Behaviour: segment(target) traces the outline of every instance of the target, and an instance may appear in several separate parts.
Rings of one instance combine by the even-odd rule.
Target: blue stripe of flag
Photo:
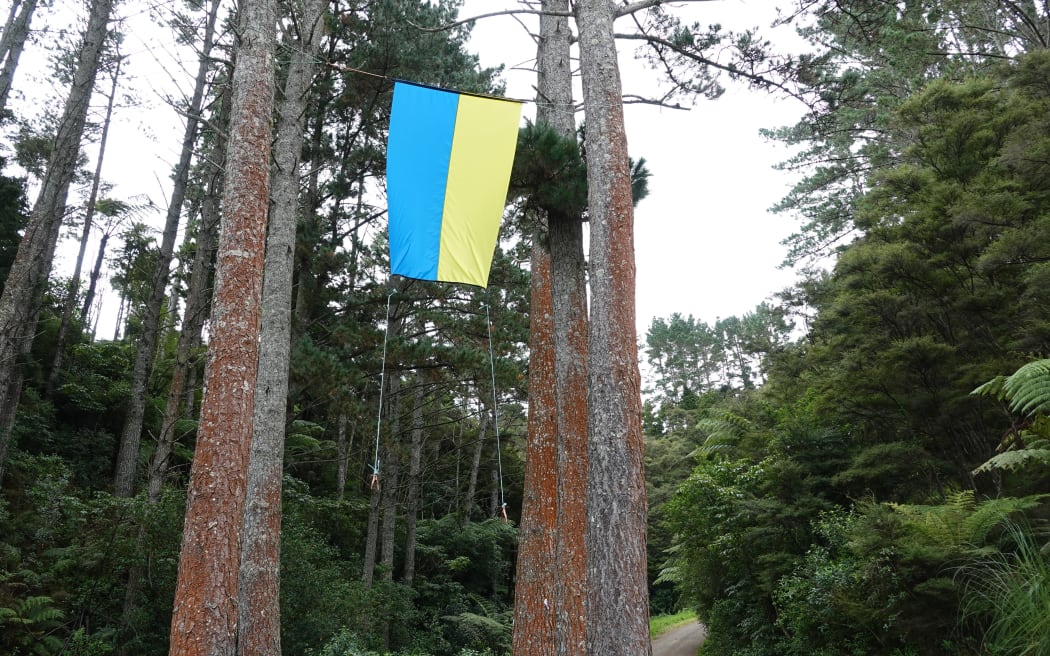
[[[396,82],[389,131],[387,158],[387,184],[391,273],[417,279],[436,280],[437,274],[445,194],[459,98],[458,94]]]

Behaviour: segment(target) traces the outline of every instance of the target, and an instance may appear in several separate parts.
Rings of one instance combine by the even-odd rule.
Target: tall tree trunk
[[[55,341],[54,356],[45,389],[45,398],[51,398],[56,387],[62,365],[64,352],[74,308],[76,304],[81,277],[81,273],[89,238],[101,181],[101,176],[120,73],[123,57],[117,56],[112,78],[112,83],[103,124],[94,176],[87,204],[79,248],[73,273],[68,285],[61,319]]]
[[[414,580],[417,519],[419,502],[421,462],[423,443],[423,421],[424,393],[421,378],[417,377],[413,403],[411,439],[406,498],[405,542],[403,576],[404,585],[411,587]]]
[[[244,0],[240,6],[239,43],[232,83],[232,104],[222,222],[218,251],[210,341],[196,451],[191,470],[171,629],[170,656],[232,656],[236,651],[238,584],[241,536],[245,507],[246,479],[251,442],[259,342],[261,296],[269,190],[270,153],[276,41],[276,12],[274,0]]]
[[[587,129],[588,207],[590,221],[591,303],[588,360],[589,392],[589,432],[587,501],[588,612],[587,653],[604,656],[650,655],[646,554],[646,503],[642,457],[641,406],[635,319],[635,273],[632,190],[623,117],[622,94],[613,29],[613,4],[605,0],[577,0],[575,8],[579,37]]]
[[[91,5],[89,21],[82,41],[69,95],[55,137],[54,145],[40,191],[0,298],[0,482],[2,477],[21,389],[20,355],[28,352],[36,329],[41,302],[50,271],[64,213],[69,186],[74,176],[87,114],[106,35],[113,0],[94,0]]]
[[[21,2],[17,0],[12,3],[11,12],[5,25],[2,37],[0,41],[0,61],[4,62],[0,70],[0,117],[6,112],[6,105],[13,84],[14,74],[17,68],[20,57],[29,34],[29,27],[39,0],[25,0]]]
[[[534,236],[531,261],[531,282],[528,399],[528,430],[525,460],[524,484],[516,574],[512,648],[513,656],[552,656],[555,651],[555,604],[558,583],[552,574],[550,564],[556,562],[557,499],[557,425],[555,383],[554,311],[551,284],[551,262],[544,235]]]
[[[462,525],[469,524],[472,512],[476,504],[475,501],[477,482],[486,433],[488,426],[489,415],[485,408],[484,403],[479,403],[480,408],[478,434],[475,444],[471,466],[468,476],[467,489],[460,508]]]
[[[582,217],[551,208],[547,213],[553,302],[558,441],[557,454],[557,538],[555,566],[550,575],[555,577],[556,603],[555,653],[559,656],[578,656],[586,653],[586,501],[588,432],[587,373],[587,299]],[[541,15],[541,31],[538,52],[538,122],[551,126],[564,138],[576,141],[570,48],[572,37],[566,16]],[[544,0],[543,10],[554,13],[569,11],[569,0]]]
[[[135,492],[142,427],[148,395],[148,385],[153,366],[160,327],[160,316],[169,280],[171,263],[188,183],[194,146],[200,121],[199,117],[212,61],[211,56],[219,4],[219,0],[212,0],[206,19],[205,33],[200,55],[193,94],[186,112],[186,121],[179,161],[176,166],[171,197],[167,211],[157,263],[151,283],[151,289],[142,322],[142,329],[132,373],[127,412],[122,430],[114,480],[114,494],[120,497],[131,497]]]
[[[275,147],[273,202],[266,248],[259,364],[256,386],[254,428],[248,474],[239,592],[238,653],[244,656],[280,654],[280,554],[283,460],[286,433],[291,341],[291,316],[293,268],[299,210],[300,168],[308,94],[323,31],[322,19],[329,0],[305,0],[298,24],[301,32],[290,44],[293,55],[285,82]]]

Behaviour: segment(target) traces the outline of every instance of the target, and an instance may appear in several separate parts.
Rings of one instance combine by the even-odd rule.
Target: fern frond
[[[1050,449],[1041,448],[1037,449],[1029,448],[1006,451],[994,456],[974,470],[973,473],[988,472],[998,469],[1012,471],[1030,463],[1039,463],[1050,466]]]
[[[1010,515],[1037,507],[1049,496],[1045,494],[1022,497],[1005,497],[987,500],[977,505],[972,514],[966,517],[964,522],[969,541],[974,544],[983,543],[994,529],[1006,522]]]
[[[1050,411],[1050,358],[1031,362],[1024,365],[1006,379],[1002,386],[1003,395],[1011,402],[1011,410],[1026,415],[1039,413],[1046,414]]]
[[[673,583],[677,584],[682,582],[682,575],[681,568],[676,565],[668,565],[661,569],[654,583]]]
[[[728,453],[736,440],[735,439],[717,438],[713,435],[705,440],[703,444],[689,453],[689,457],[694,458],[706,458],[717,454]]]
[[[979,386],[970,392],[971,395],[991,397],[997,400],[1004,400],[1003,385],[1008,377],[1000,375],[995,377]]]

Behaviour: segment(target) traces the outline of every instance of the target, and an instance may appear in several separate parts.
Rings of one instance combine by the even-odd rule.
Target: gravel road
[[[652,642],[653,656],[696,656],[698,650],[707,635],[704,626],[698,623],[692,623],[670,630]]]

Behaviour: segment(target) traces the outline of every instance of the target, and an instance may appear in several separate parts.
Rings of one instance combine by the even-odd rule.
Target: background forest
[[[716,68],[767,93],[787,93],[811,107],[798,125],[771,126],[767,136],[798,147],[784,167],[804,177],[776,209],[800,226],[788,244],[799,282],[743,316],[706,322],[678,314],[651,322],[639,357],[648,364],[645,418],[651,607],[654,613],[694,607],[710,632],[703,654],[1050,654],[1050,558],[1045,550],[1050,447],[1050,8],[1029,1],[971,0],[896,2],[799,0],[782,14],[812,45],[805,56],[780,53],[756,34],[683,23],[669,7],[653,6],[638,24],[659,55],[651,60],[683,94],[717,96]],[[284,455],[281,605],[283,653],[340,656],[374,651],[440,655],[508,652],[526,435],[531,210],[552,184],[549,149],[525,147],[516,169],[511,203],[488,290],[388,279],[383,210],[374,193],[382,181],[390,83],[357,70],[469,91],[499,93],[499,70],[482,69],[465,47],[468,27],[429,33],[413,27],[454,21],[456,1],[379,0],[328,6],[323,39],[311,45],[296,7],[283,8],[277,99],[292,98],[298,55],[316,48],[302,134]],[[136,198],[110,198],[96,168],[77,154],[83,141],[105,145],[108,111],[92,112],[71,141],[52,111],[29,115],[6,103],[22,46],[41,47],[29,28],[36,2],[14,4],[0,44],[2,116],[12,138],[1,153],[11,165],[0,182],[0,273],[7,288],[29,275],[15,257],[42,202],[30,204],[65,154],[76,192],[53,230],[105,235],[96,254],[84,252],[73,278],[41,277],[39,303],[17,316],[34,318],[18,352],[0,352],[6,365],[0,427],[0,654],[159,654],[167,651],[188,471],[194,452],[223,176],[231,53],[230,22],[217,3],[189,3],[163,16],[200,54],[196,93],[179,108],[189,119],[165,230],[156,234]],[[120,26],[111,23],[87,84],[72,49],[54,53],[55,77],[109,105],[122,62]],[[117,335],[95,335],[96,284],[107,261],[121,307]],[[567,157],[556,173],[578,176],[577,158]],[[3,331],[13,325],[0,302]]]

